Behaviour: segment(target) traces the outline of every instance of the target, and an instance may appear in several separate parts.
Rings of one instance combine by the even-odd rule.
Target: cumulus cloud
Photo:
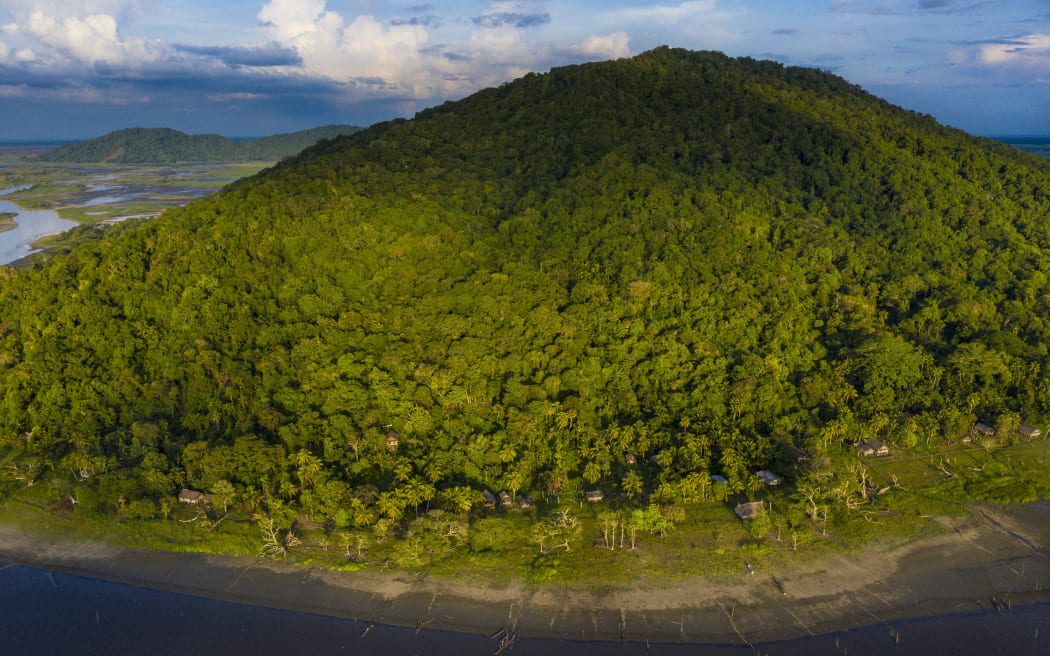
[[[604,36],[593,36],[580,43],[574,45],[570,48],[571,52],[590,58],[605,59],[613,59],[627,57],[631,55],[629,44],[629,36],[624,32],[618,32]]]
[[[343,82],[356,82],[359,87],[389,90],[393,86],[400,86],[404,92],[425,93],[433,91],[433,67],[424,66],[421,52],[428,39],[427,30],[420,24],[383,24],[371,15],[359,15],[347,23],[338,12],[327,11],[325,0],[271,0],[259,13],[258,18],[270,31],[272,36],[285,47],[294,48],[301,60],[301,69],[308,74],[320,75]],[[384,84],[374,84],[373,80],[384,80]]]
[[[510,26],[478,29],[470,35],[468,47],[472,60],[484,63],[489,66],[511,64],[509,76],[523,75],[526,71],[513,63],[526,64],[538,58],[547,56],[546,49],[526,40],[521,30]]]
[[[133,66],[162,59],[164,48],[158,43],[139,38],[124,39],[119,35],[116,19],[109,15],[95,14],[85,18],[69,17],[59,20],[41,11],[31,13],[24,30],[43,44],[83,64],[93,65],[98,63],[122,66]]]
[[[441,22],[428,14],[417,19],[392,19],[384,22],[367,13],[350,18],[328,9],[325,0],[270,0],[257,15],[274,41],[298,54],[300,65],[284,67],[287,72],[323,77],[342,84],[356,97],[431,99],[455,97],[536,70],[538,63],[552,61],[553,47],[526,39],[527,28],[551,22],[550,14],[538,10],[537,0],[498,1],[492,3],[472,21],[459,24],[475,26],[457,46],[429,45],[430,31]],[[590,57],[622,53],[625,49],[622,37],[612,36],[579,46],[591,48]],[[413,13],[425,13],[434,9],[427,4],[408,8]]]
[[[1050,68],[1050,35],[1044,34],[1030,34],[1013,39],[1005,40],[1001,42],[983,45],[980,49],[979,60],[985,64],[1001,66],[1005,65],[1016,66]]]
[[[326,0],[272,0],[259,11],[258,20],[273,31],[275,38],[281,41],[288,42],[314,34],[318,31],[320,22],[324,20],[326,4]]]

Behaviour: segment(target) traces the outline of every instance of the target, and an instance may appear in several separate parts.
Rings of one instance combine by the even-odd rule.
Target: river
[[[486,636],[420,628],[391,626],[360,621],[242,604],[138,587],[56,571],[0,563],[0,652],[13,656],[47,654],[248,654],[252,656],[341,653],[378,655],[447,654],[462,656],[495,654],[500,641]],[[583,653],[598,656],[690,655],[699,656],[797,656],[816,654],[860,656],[950,654],[959,656],[994,655],[1029,656],[1050,654],[1050,604],[1040,604],[996,612],[988,611],[893,622],[901,641],[893,641],[883,624],[796,640],[744,646],[624,642],[584,642],[519,636],[505,656],[565,656]]]
[[[2,199],[2,196],[17,191],[17,187],[0,190],[0,213],[16,213],[14,220],[17,225],[14,229],[0,232],[0,264],[7,264],[36,252],[30,244],[45,236],[60,233],[80,225],[74,221],[63,219],[51,210],[24,210],[13,203]]]

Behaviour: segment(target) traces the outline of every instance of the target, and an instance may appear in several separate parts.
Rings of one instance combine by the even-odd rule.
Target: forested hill
[[[192,135],[166,128],[133,128],[116,131],[94,139],[67,145],[36,157],[40,161],[59,162],[142,164],[185,162],[274,161],[293,155],[321,140],[354,133],[362,128],[343,125],[330,125],[287,134],[280,134],[252,140],[235,140],[217,135]]]
[[[165,508],[179,487],[236,490],[238,503],[275,513],[291,508],[345,526],[386,532],[430,501],[458,512],[481,503],[481,489],[572,499],[584,489],[603,489],[609,497],[675,503],[757,491],[759,468],[790,474],[791,447],[802,447],[815,465],[795,483],[830,495],[836,459],[858,438],[880,438],[896,448],[924,448],[956,440],[978,419],[1010,428],[1050,417],[1050,163],[990,140],[977,139],[882,101],[830,74],[759,61],[662,48],[630,59],[555,69],[319,145],[223,192],[152,220],[114,225],[93,241],[26,271],[0,270],[0,441],[9,487],[43,476],[78,495],[78,512]]]

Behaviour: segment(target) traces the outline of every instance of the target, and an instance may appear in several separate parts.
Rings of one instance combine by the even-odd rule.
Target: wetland
[[[57,164],[37,161],[32,157],[47,150],[47,146],[0,146],[0,186],[4,202],[0,205],[1,263],[10,263],[42,249],[71,245],[68,237],[59,236],[77,225],[104,225],[135,218],[153,217],[172,207],[178,207],[215,192],[232,182],[260,171],[268,163],[195,163],[159,165]]]

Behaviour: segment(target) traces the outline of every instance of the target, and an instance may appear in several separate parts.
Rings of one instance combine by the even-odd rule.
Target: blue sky
[[[189,132],[249,136],[286,132],[329,123],[369,124],[416,111],[536,71],[562,65],[634,55],[659,45],[714,50],[829,70],[898,105],[935,116],[940,121],[980,135],[1050,134],[1050,3],[1045,0],[730,0],[642,1],[514,0],[377,2],[366,0],[0,0],[0,141],[85,138],[128,126],[171,127]]]

